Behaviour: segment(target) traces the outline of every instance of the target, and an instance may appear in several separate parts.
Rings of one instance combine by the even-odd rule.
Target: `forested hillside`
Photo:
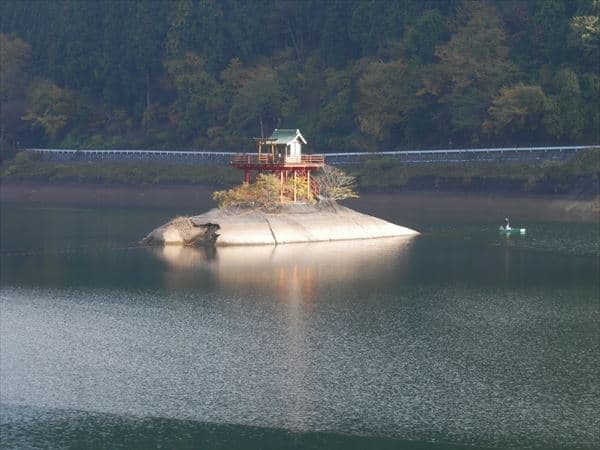
[[[251,137],[270,133],[274,127],[300,127],[314,150],[375,150],[415,147],[596,143],[600,142],[599,0],[410,1],[296,0],[57,1],[3,0],[1,18],[1,143],[3,152],[18,145],[47,145],[71,147],[172,148],[185,147],[239,151]]]

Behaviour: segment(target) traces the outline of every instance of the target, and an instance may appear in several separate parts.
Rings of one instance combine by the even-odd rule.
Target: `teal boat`
[[[512,228],[510,227],[508,228],[501,226],[499,228],[500,233],[505,234],[526,234],[526,228]]]

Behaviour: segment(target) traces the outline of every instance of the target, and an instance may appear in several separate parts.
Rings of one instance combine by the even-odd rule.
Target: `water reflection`
[[[415,237],[392,238],[278,245],[279,246],[238,246],[211,248],[212,249],[169,246],[152,250],[157,257],[167,263],[168,269],[165,275],[168,286],[181,287],[197,279],[198,272],[208,272],[220,285],[262,291],[288,302],[311,301],[316,297],[318,287],[372,279],[375,272],[378,276],[393,271],[395,280],[402,279],[405,275],[411,247]]]
[[[183,286],[198,286],[198,280],[211,279],[223,296],[238,298],[236,308],[258,308],[263,316],[273,314],[279,319],[269,326],[278,330],[277,347],[281,348],[280,352],[274,351],[271,340],[261,343],[261,351],[277,370],[282,372],[280,376],[269,377],[269,391],[278,398],[286,398],[279,405],[278,419],[284,421],[287,428],[299,430],[305,428],[307,421],[320,415],[321,396],[313,388],[321,382],[314,377],[319,364],[315,356],[314,339],[309,328],[312,322],[322,320],[322,316],[315,314],[319,301],[338,292],[344,297],[361,284],[365,285],[380,277],[401,280],[406,276],[413,238],[405,237],[354,241],[342,241],[272,246],[234,246],[211,249],[168,246],[152,250],[156,256],[166,263],[165,284],[176,293]],[[243,300],[259,298],[268,299],[267,302]],[[249,321],[258,324],[264,319]]]

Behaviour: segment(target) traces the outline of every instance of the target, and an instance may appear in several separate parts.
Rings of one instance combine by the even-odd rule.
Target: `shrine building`
[[[293,180],[293,192],[289,198],[284,198],[283,187],[281,195],[282,200],[294,201],[303,196],[296,189],[297,184],[307,186],[306,197],[312,199],[319,194],[319,183],[311,175],[325,164],[324,155],[302,154],[302,145],[308,144],[298,129],[275,129],[269,138],[254,138],[257,152],[252,154],[248,153],[235,155],[231,161],[232,166],[244,172],[244,183],[251,183],[254,176],[260,173],[271,173],[277,175],[281,181],[282,186],[288,181]],[[297,183],[301,178],[306,183]]]

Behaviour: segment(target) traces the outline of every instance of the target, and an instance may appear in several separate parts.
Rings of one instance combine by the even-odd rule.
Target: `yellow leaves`
[[[297,177],[295,181],[292,176],[282,183],[279,177],[273,174],[258,174],[255,183],[245,183],[229,190],[217,191],[213,193],[213,198],[217,203],[219,208],[238,207],[245,207],[269,210],[275,208],[281,204],[282,200],[285,202],[294,200],[294,189],[296,192],[296,201],[309,201],[308,194],[308,181],[302,177]]]
[[[501,89],[499,94],[493,99],[492,104],[488,110],[491,119],[484,122],[483,127],[485,131],[499,134],[502,132],[514,132],[525,128],[534,129],[545,109],[546,98],[540,86],[527,85],[520,83],[519,84]]]
[[[379,61],[370,63],[358,83],[358,96],[355,113],[356,120],[361,131],[371,135],[380,140],[386,139],[392,128],[406,120],[407,103],[409,103],[409,97],[414,96],[411,86],[411,82],[407,78],[406,66],[402,60],[394,60],[388,63]]]
[[[514,68],[508,60],[508,48],[506,44],[506,38],[498,12],[489,2],[465,2],[462,15],[464,23],[457,27],[449,42],[437,48],[435,53],[440,61],[435,70],[440,74],[431,81],[430,92],[437,92],[443,90],[443,86],[450,85],[451,91],[447,97],[459,95],[467,88],[474,85],[479,89],[486,91],[494,91],[496,86],[511,75]]]
[[[597,13],[600,13],[600,1],[594,0],[592,3],[592,7],[595,14],[594,15],[576,16],[571,19],[570,24],[571,28],[576,32],[584,47],[592,48],[596,48],[600,41],[600,18]]]
[[[73,116],[76,108],[74,93],[65,88],[61,88],[50,81],[41,79],[37,79],[30,86],[28,92],[28,103],[27,110],[22,119],[33,123],[42,127],[48,136],[55,138],[62,129],[69,123]]]

